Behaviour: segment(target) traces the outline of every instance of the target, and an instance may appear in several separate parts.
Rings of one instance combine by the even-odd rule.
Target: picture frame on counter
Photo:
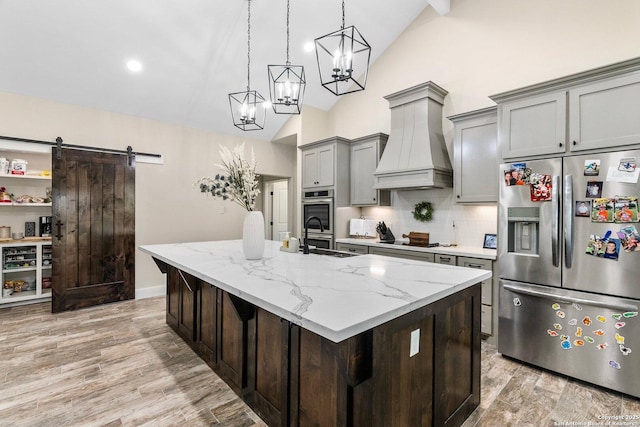
[[[483,248],[486,249],[497,249],[497,235],[495,234],[486,234],[484,235],[484,239]]]

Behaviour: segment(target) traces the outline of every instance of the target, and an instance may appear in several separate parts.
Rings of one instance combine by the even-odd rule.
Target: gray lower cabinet
[[[400,249],[385,248],[381,248],[376,246],[369,247],[369,253],[379,255],[409,259],[430,262],[435,262],[435,255],[432,253],[419,252]]]
[[[369,249],[368,246],[364,245],[351,244],[345,243],[337,243],[336,246],[336,250],[361,254],[365,255],[369,253]]]
[[[453,144],[454,152],[454,189],[457,203],[494,203],[498,201],[499,166],[497,135],[497,115],[496,106],[453,116],[447,118],[453,122],[455,127]]]
[[[450,265],[457,265],[456,262],[457,257],[453,255],[438,254],[434,254],[434,262],[436,263]]]
[[[494,306],[493,298],[494,300],[494,280],[497,286],[497,269],[494,269],[494,263],[490,260],[466,257],[458,257],[457,265],[462,267],[482,269],[493,271],[494,276],[481,282],[481,332],[486,335],[496,335],[494,329],[494,325],[497,325],[497,302]],[[496,316],[496,320],[494,323],[494,310]]]
[[[503,159],[520,159],[533,156],[574,153],[598,149],[621,149],[640,144],[640,63],[640,58],[629,60],[491,96],[498,105],[498,138]]]

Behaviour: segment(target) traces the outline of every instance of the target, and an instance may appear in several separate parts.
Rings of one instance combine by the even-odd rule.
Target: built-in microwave
[[[308,231],[316,235],[330,235],[333,239],[334,229],[334,205],[333,190],[322,190],[318,191],[313,191],[303,192],[302,203],[302,233],[305,229],[305,224],[308,218],[314,216],[321,220],[324,230],[320,231],[320,226],[318,222],[314,220],[308,223]]]

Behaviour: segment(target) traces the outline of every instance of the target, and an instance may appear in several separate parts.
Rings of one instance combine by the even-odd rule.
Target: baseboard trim
[[[161,296],[165,295],[166,291],[166,286],[152,286],[154,287],[137,288],[135,292],[135,299],[141,299],[154,297]]]

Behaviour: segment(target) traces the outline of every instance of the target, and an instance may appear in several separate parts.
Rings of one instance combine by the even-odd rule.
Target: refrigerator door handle
[[[552,231],[552,262],[554,267],[559,267],[559,254],[560,250],[559,246],[560,242],[559,237],[559,211],[560,207],[559,198],[559,192],[558,190],[560,181],[559,176],[552,176],[552,210],[553,210],[551,223]]]
[[[552,299],[555,301],[568,304],[571,303],[586,305],[597,307],[605,308],[627,312],[638,311],[638,306],[631,304],[610,304],[599,301],[565,296],[561,296],[540,291],[520,288],[516,286],[505,284],[503,288],[513,292],[543,298]]]
[[[572,175],[565,175],[564,198],[564,236],[565,258],[565,264],[567,268],[572,268],[573,244],[573,221],[574,215],[573,190]]]

